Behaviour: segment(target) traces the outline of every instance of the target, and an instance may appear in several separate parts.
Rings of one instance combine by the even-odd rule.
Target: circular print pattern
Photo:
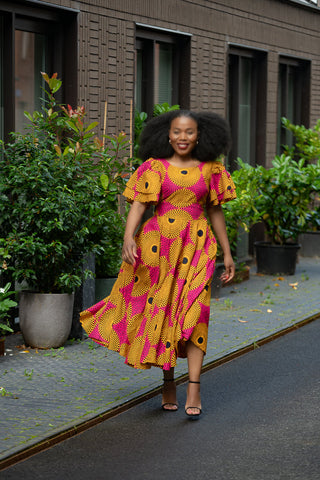
[[[192,216],[188,213],[183,210],[179,209],[173,209],[163,215],[158,217],[158,221],[161,232],[162,235],[168,238],[174,238],[178,237],[180,233],[188,224],[188,223],[192,221]]]
[[[155,266],[159,265],[159,260],[160,238],[160,233],[157,231],[150,231],[146,233],[143,233],[143,237],[139,243],[141,247],[141,259],[144,264],[148,266]]]
[[[189,168],[182,168],[171,165],[168,166],[167,172],[170,179],[175,185],[183,187],[191,187],[195,185],[199,181],[201,177],[201,173],[199,169],[195,167]]]

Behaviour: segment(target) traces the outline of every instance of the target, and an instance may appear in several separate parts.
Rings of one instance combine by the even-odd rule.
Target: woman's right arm
[[[148,205],[144,203],[133,201],[127,219],[125,231],[124,236],[124,241],[122,251],[122,259],[129,264],[134,265],[137,257],[137,248],[134,236],[137,228],[140,224],[144,213]]]

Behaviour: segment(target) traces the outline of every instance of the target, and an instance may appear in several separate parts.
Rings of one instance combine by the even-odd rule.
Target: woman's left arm
[[[235,265],[232,257],[228,238],[226,228],[225,220],[223,211],[221,206],[212,205],[207,207],[207,212],[215,234],[218,240],[220,245],[223,252],[224,258],[225,272],[221,276],[222,282],[228,282],[232,280],[235,274]]]

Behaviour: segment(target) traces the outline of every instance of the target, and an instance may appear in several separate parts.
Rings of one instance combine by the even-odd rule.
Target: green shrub
[[[125,178],[129,171],[130,160],[128,154],[129,141],[123,132],[115,137],[107,137],[108,146],[104,147],[103,142],[93,134],[98,122],[86,124],[84,107],[74,109],[56,104],[54,95],[62,85],[55,73],[51,78],[43,74],[48,87],[46,104],[42,112],[25,113],[31,124],[26,133],[13,133],[11,143],[0,143],[0,247],[5,248],[13,260],[7,264],[14,280],[21,282],[25,281],[30,289],[42,292],[69,292],[80,286],[84,277],[91,273],[83,271],[83,261],[86,254],[103,252],[101,241],[106,239],[109,217],[118,207],[118,194],[123,190]]]

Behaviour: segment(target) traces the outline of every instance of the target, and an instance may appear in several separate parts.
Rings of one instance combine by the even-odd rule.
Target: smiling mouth
[[[186,144],[178,144],[180,143],[177,144],[178,148],[183,149],[189,148],[187,147],[190,145]]]

